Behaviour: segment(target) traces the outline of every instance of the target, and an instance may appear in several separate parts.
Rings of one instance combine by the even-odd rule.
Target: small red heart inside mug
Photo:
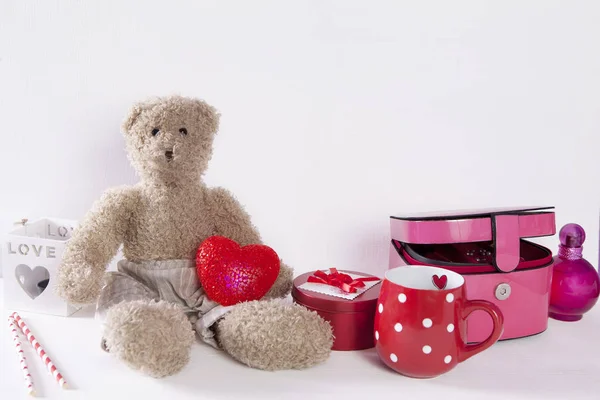
[[[381,287],[375,319],[374,330],[377,352],[382,361],[389,367],[399,373],[413,378],[432,378],[452,370],[457,364],[490,347],[500,338],[503,330],[503,317],[499,308],[490,302],[482,300],[466,300],[465,280],[461,275],[441,268],[426,266],[402,266],[387,271]],[[469,315],[476,310],[486,311],[491,317],[493,322],[493,331],[485,341],[475,344],[466,344],[466,321]]]
[[[447,275],[445,275],[439,276],[434,274],[432,277],[432,281],[437,288],[440,289],[445,289],[448,279]]]

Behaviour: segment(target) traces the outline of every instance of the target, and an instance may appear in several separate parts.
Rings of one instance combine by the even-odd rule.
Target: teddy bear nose
[[[166,151],[165,152],[165,156],[167,159],[168,160],[172,160],[173,156],[173,152],[172,150],[168,150]]]

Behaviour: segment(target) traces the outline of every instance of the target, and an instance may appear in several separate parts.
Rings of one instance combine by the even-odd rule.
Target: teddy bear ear
[[[128,133],[143,110],[143,107],[139,104],[135,104],[137,105],[132,106],[127,116],[123,122],[122,125],[122,129],[124,133]]]
[[[147,111],[160,102],[160,98],[154,97],[140,102],[136,103],[130,108],[129,112],[126,117],[122,124],[122,129],[124,133],[129,133],[133,126],[141,115],[143,111]]]
[[[201,121],[200,121],[207,133],[214,134],[218,131],[220,119],[220,115],[215,107],[214,107],[202,100],[196,100],[195,104],[199,117]]]

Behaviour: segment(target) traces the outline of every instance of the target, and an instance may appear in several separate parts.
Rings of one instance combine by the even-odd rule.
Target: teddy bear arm
[[[287,296],[291,292],[293,280],[293,269],[281,261],[280,264],[280,268],[278,276],[275,282],[271,288],[264,297],[268,299],[275,298],[282,298]]]
[[[104,273],[108,264],[116,254],[125,237],[132,207],[132,190],[128,188],[117,188],[106,191],[88,212],[74,232],[65,249],[61,263],[58,269],[57,292],[63,299],[76,304],[85,304],[93,302],[98,296]]]
[[[261,244],[262,241],[257,230],[251,221],[249,214],[244,210],[242,206],[230,192],[222,188],[216,188],[211,190],[211,194],[213,217],[215,224],[214,234],[223,236],[233,240],[243,246],[250,244]],[[264,298],[284,297],[291,292],[293,276],[293,269],[282,262],[281,262],[278,276],[275,282]]]
[[[222,188],[216,188],[211,190],[210,195],[212,205],[211,209],[213,214],[212,217],[214,225],[214,234],[226,237],[235,241],[242,246],[253,244],[261,244],[262,242],[259,232],[252,223],[249,215],[235,197],[228,191]]]

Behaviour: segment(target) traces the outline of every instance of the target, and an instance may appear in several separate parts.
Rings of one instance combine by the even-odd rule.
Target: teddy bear
[[[136,185],[108,189],[85,215],[66,246],[57,274],[56,293],[72,304],[94,304],[102,327],[101,344],[103,349],[132,368],[152,377],[161,378],[177,373],[188,363],[192,346],[196,339],[223,351],[247,366],[264,370],[303,369],[322,363],[329,357],[333,342],[332,327],[315,312],[285,300],[292,288],[293,270],[282,262],[275,282],[263,298],[227,306],[220,305],[208,298],[196,273],[195,258],[198,247],[207,238],[217,235],[236,241],[241,246],[262,243],[259,233],[241,204],[227,189],[207,186],[202,179],[212,154],[213,142],[219,126],[220,115],[215,108],[203,100],[178,95],[146,99],[134,105],[122,125],[128,156],[140,179]],[[121,248],[124,257],[117,262],[117,271],[107,271],[107,266]]]

